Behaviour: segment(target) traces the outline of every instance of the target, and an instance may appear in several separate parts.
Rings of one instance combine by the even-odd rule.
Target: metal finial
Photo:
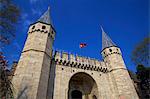
[[[48,10],[50,11],[50,6],[48,6]]]
[[[104,30],[102,26],[100,26],[103,34]]]

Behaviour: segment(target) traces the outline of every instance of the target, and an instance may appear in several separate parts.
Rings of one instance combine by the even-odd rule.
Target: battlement
[[[91,70],[104,72],[108,72],[108,69],[106,65],[103,61],[99,61],[99,60],[87,57],[84,57],[72,54],[66,53],[68,52],[55,51],[54,54],[55,52],[54,57],[54,59],[56,63],[57,64],[67,66],[78,68],[80,68],[86,70]]]

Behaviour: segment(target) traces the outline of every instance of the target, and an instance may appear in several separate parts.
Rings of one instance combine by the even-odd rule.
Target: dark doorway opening
[[[71,95],[71,99],[82,99],[82,92],[78,91],[79,90],[76,90],[72,91]]]
[[[97,99],[97,98],[94,94],[93,99]]]

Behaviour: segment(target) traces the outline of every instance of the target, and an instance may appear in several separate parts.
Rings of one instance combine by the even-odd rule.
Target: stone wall
[[[109,80],[109,76],[108,74],[109,70],[104,62],[94,59],[85,57],[77,56],[78,55],[69,54],[65,52],[59,52],[57,51],[54,56],[55,56],[55,60],[54,60],[56,64],[55,76],[54,93],[53,99],[68,99],[69,84],[70,80],[73,76],[74,75],[80,73],[84,73],[89,75],[93,78],[96,83],[98,92],[95,91],[96,88],[94,86],[90,96],[89,94],[89,99],[92,99],[92,93],[94,97],[94,93],[97,98],[98,99],[111,99],[112,97],[116,97],[113,99],[118,99],[115,94],[117,94],[110,89],[114,89],[113,88],[111,88],[111,84],[111,80]],[[83,97],[83,99],[88,99],[84,97]]]
[[[102,71],[100,72],[108,72],[109,69],[105,63],[101,61],[87,57],[83,57],[76,55],[70,54],[66,52],[62,52],[56,51],[55,56],[55,60],[57,63],[57,64],[61,65],[68,66],[76,68],[80,68],[86,70],[98,71],[98,72]]]

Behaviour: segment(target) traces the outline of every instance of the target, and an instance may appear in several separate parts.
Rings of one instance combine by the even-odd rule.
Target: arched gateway
[[[102,61],[97,60],[92,58],[79,56],[64,52],[56,51],[53,55],[53,45],[55,38],[55,34],[56,32],[52,23],[50,19],[50,8],[38,19],[38,21],[34,23],[29,26],[28,35],[26,42],[19,61],[12,81],[13,85],[16,90],[14,95],[15,99],[27,99],[69,99],[120,99],[122,96],[126,99],[139,99],[136,92],[132,81],[129,75],[123,60],[121,51],[119,47],[114,43],[112,41],[109,36],[105,33],[102,28],[102,48],[101,52],[103,59]],[[91,53],[94,54],[100,54],[98,53]],[[62,44],[64,43],[62,40]]]
[[[96,99],[91,97],[93,97],[93,96],[97,97],[95,96],[98,95],[98,90],[97,85],[94,79],[88,74],[83,72],[79,72],[79,73],[74,74],[71,78],[69,82],[68,98],[69,99]]]

